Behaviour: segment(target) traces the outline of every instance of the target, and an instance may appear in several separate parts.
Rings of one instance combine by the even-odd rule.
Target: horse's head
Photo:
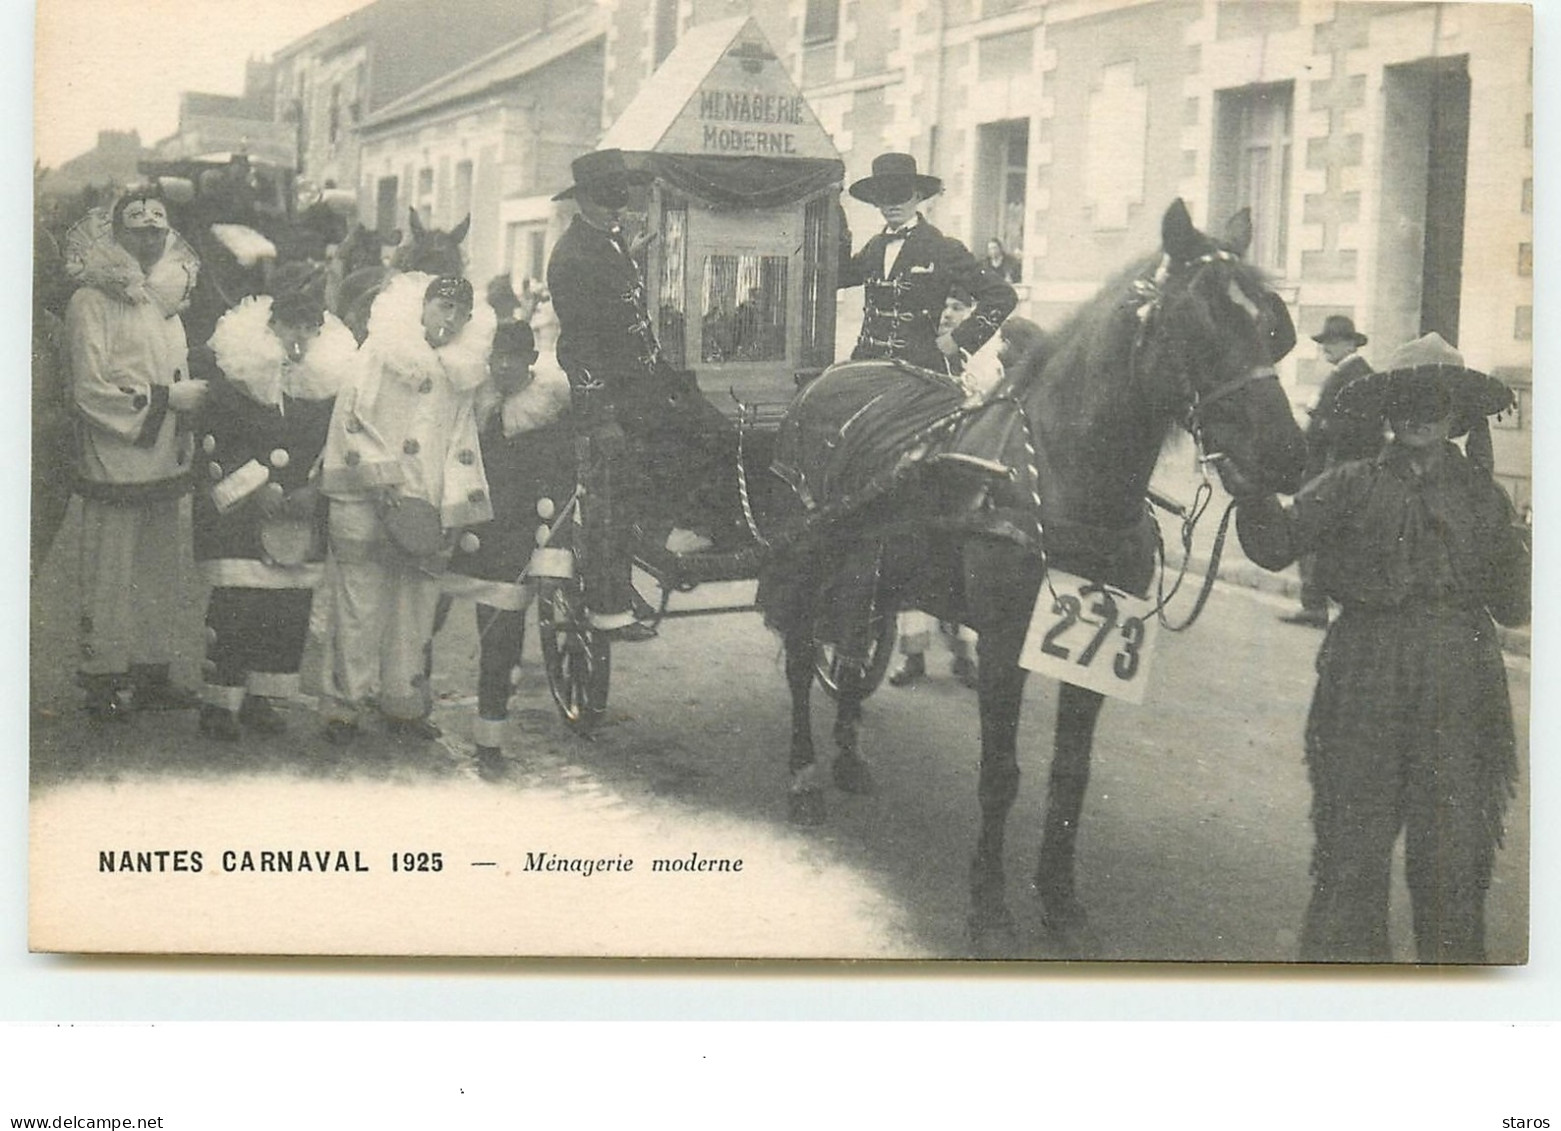
[[[1245,208],[1232,219],[1221,241],[1197,230],[1181,200],[1172,203],[1162,220],[1163,259],[1152,277],[1135,283],[1143,327],[1140,366],[1185,413],[1185,423],[1208,457],[1220,456],[1232,462],[1244,478],[1265,489],[1292,492],[1301,485],[1307,445],[1273,368],[1294,346],[1297,335],[1285,305],[1256,269],[1240,260],[1252,237],[1250,214]]]
[[[387,233],[368,228],[358,222],[339,244],[337,254],[344,275],[369,268],[379,268],[385,266],[385,249],[400,244],[402,236],[400,229],[393,229]]]
[[[460,245],[468,233],[470,226],[470,215],[448,232],[424,226],[415,210],[409,210],[409,223],[412,239],[397,252],[393,266],[402,271],[420,271],[435,275],[462,275],[464,266]]]

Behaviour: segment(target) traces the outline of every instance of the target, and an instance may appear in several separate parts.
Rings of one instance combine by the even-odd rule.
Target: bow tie
[[[911,226],[907,225],[898,229],[890,230],[886,230],[883,234],[885,239],[891,241],[898,241],[906,239],[911,231]]]

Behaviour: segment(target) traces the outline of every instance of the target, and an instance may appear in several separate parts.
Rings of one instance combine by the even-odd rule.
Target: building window
[[[1217,97],[1216,137],[1213,167],[1212,217],[1222,221],[1244,207],[1251,208],[1254,234],[1246,259],[1264,268],[1282,272],[1286,264],[1291,146],[1292,84],[1285,83],[1220,92]]]
[[[1016,119],[980,125],[978,135],[977,198],[975,216],[979,227],[972,234],[973,244],[984,250],[988,239],[998,238],[1010,254],[1021,256],[1025,236],[1029,119]]]
[[[506,234],[506,265],[512,280],[512,286],[518,295],[527,279],[540,283],[545,276],[546,260],[546,224],[542,222],[522,222],[509,224]]]
[[[399,219],[397,212],[399,186],[397,177],[389,176],[378,179],[376,190],[376,231],[387,237],[396,227]]]
[[[809,45],[834,41],[838,37],[840,0],[807,0],[803,37],[804,44]]]
[[[339,138],[340,132],[341,108],[341,89],[339,83],[331,86],[328,108],[327,135],[328,142],[331,146],[335,146]]]
[[[1533,272],[1533,251],[1531,243],[1525,242],[1519,244],[1517,272],[1520,277],[1531,277]]]
[[[655,0],[653,40],[653,56],[652,69],[658,68],[676,46],[678,31],[678,0]]]
[[[464,160],[457,163],[454,170],[453,205],[451,215],[453,223],[459,223],[461,218],[468,216],[471,212],[473,179],[473,161]]]
[[[414,206],[424,227],[432,227],[434,183],[434,170],[429,166],[418,171],[416,199]]]

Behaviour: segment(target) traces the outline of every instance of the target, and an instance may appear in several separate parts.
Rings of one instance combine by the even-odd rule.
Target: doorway
[[[1375,337],[1384,342],[1402,342],[1434,330],[1455,346],[1458,340],[1463,267],[1470,97],[1467,55],[1388,67],[1384,73],[1385,132],[1384,136]]]

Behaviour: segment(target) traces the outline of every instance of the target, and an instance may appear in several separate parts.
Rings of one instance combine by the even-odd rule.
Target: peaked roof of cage
[[[598,148],[618,148],[626,151],[711,156],[761,156],[841,160],[834,145],[753,17],[747,16],[711,22],[691,28],[604,135]]]

